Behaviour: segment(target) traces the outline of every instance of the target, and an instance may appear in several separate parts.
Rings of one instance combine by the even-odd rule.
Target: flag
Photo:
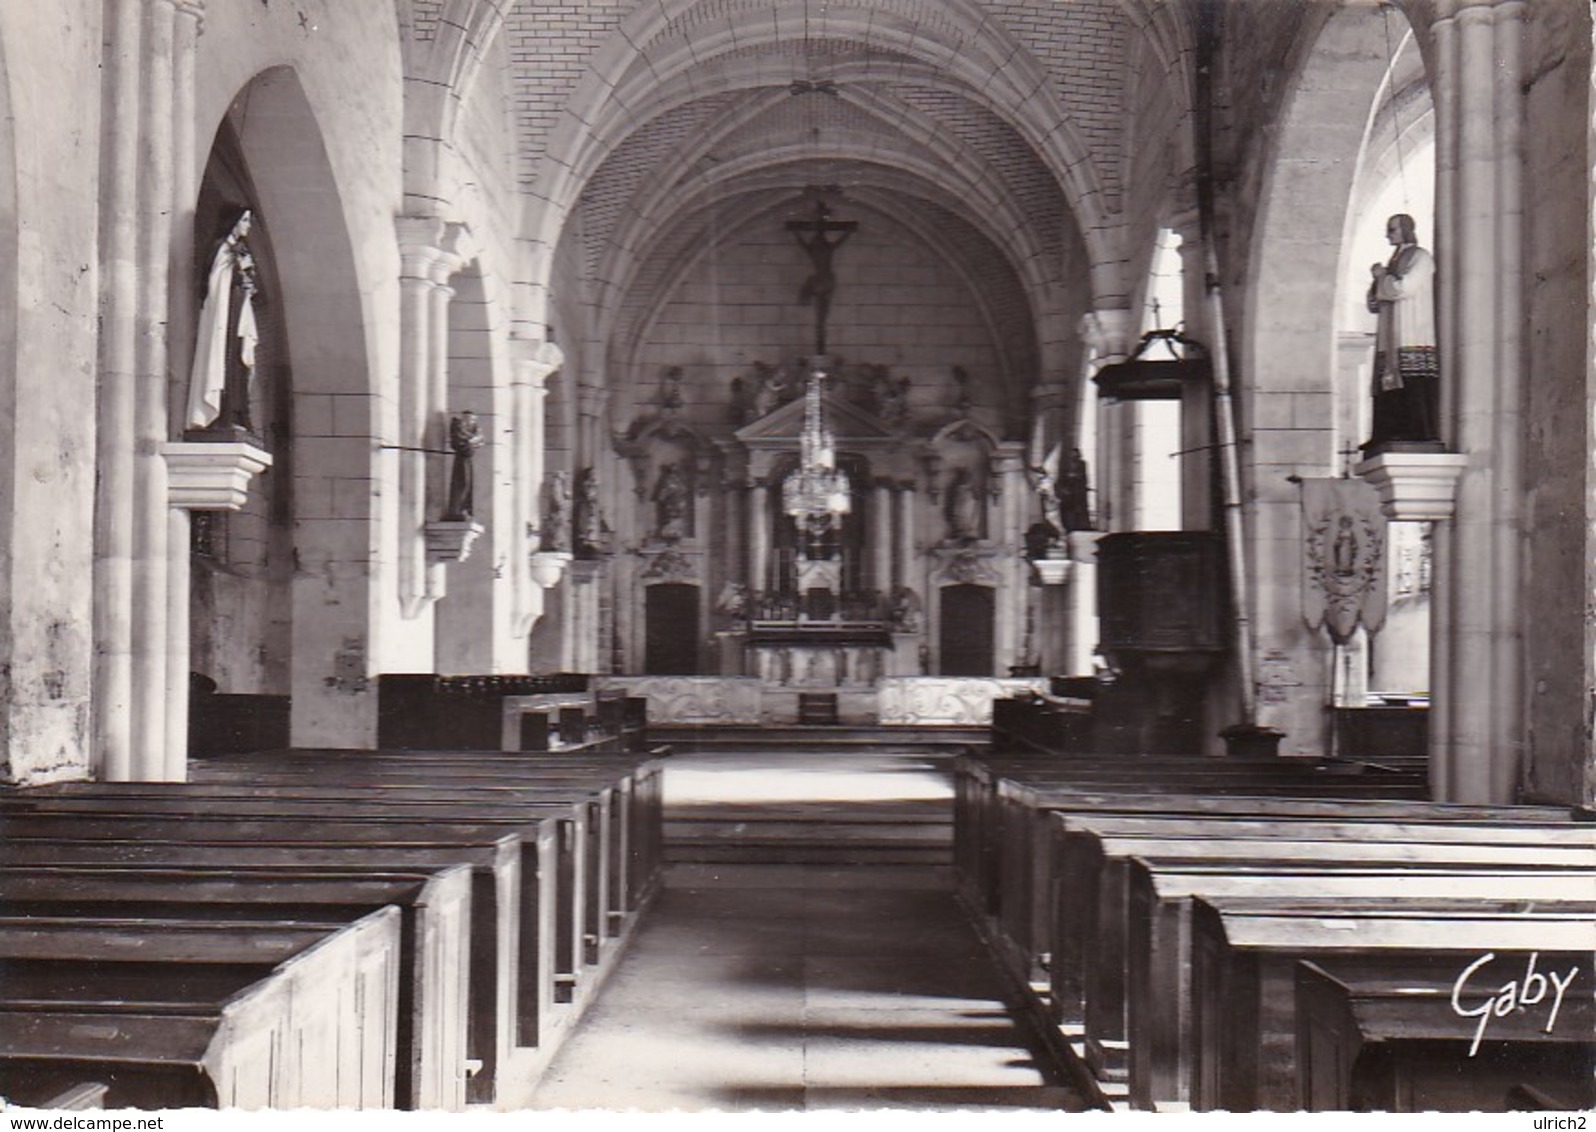
[[[1369,632],[1377,631],[1385,620],[1387,600],[1386,564],[1387,560],[1386,522],[1376,490],[1363,480],[1319,478],[1302,481],[1304,548],[1303,602],[1305,619],[1312,629],[1324,625],[1338,644],[1346,644],[1361,621]]]

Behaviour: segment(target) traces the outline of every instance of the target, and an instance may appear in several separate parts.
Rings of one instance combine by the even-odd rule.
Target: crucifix
[[[805,303],[813,302],[816,314],[816,355],[826,354],[826,325],[832,297],[836,287],[836,280],[831,261],[835,252],[858,227],[858,222],[829,220],[830,211],[823,200],[817,202],[815,219],[804,221],[788,221],[786,225],[809,256],[812,264],[812,272],[799,290],[799,301]]]

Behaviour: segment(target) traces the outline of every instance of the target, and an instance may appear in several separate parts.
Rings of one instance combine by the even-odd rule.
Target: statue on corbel
[[[467,410],[451,417],[448,430],[450,449],[453,455],[448,497],[442,518],[445,522],[463,522],[474,518],[474,458],[476,452],[486,441],[475,413]]]
[[[887,365],[867,365],[861,367],[865,381],[865,396],[866,406],[888,430],[896,434],[902,433],[908,426],[908,400],[911,383],[907,375],[894,380]]]
[[[240,510],[247,500],[252,480],[272,465],[272,458],[254,432],[250,409],[258,337],[255,306],[258,287],[255,260],[248,243],[254,215],[246,209],[218,244],[211,260],[201,310],[185,418],[184,440],[160,446],[168,471],[169,505],[193,511]]]
[[[226,434],[229,438],[254,439],[250,407],[258,338],[256,299],[258,288],[256,261],[249,242],[254,222],[252,211],[244,210],[218,245],[212,257],[199,317],[198,332],[190,383],[185,427],[201,434]]]
[[[980,540],[984,533],[984,507],[979,486],[968,468],[961,466],[955,470],[947,492],[948,497],[945,512],[949,542],[968,543]]]
[[[610,552],[609,538],[611,530],[602,513],[601,492],[597,469],[591,465],[581,469],[577,476],[574,509],[574,545],[577,556],[581,558],[594,558],[606,555]]]
[[[692,535],[692,491],[686,477],[675,462],[665,462],[661,468],[651,496],[656,512],[655,534],[662,541],[675,542]]]
[[[548,477],[544,486],[544,499],[539,549],[546,552],[567,553],[571,550],[572,517],[572,503],[568,475],[564,470],[554,470]]]

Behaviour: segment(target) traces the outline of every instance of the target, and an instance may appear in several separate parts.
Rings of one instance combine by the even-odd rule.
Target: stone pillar
[[[96,647],[93,732],[103,779],[128,780],[133,774],[132,705],[132,658],[135,398],[134,393],[138,332],[136,319],[137,283],[139,98],[141,19],[140,0],[114,0],[107,9],[103,138],[108,149],[102,219],[100,383],[96,455],[99,482],[95,505],[95,523],[98,534],[95,572],[94,633]]]
[[[1123,435],[1115,429],[1100,401],[1096,453],[1082,452],[1090,459],[1094,457],[1097,527],[1114,531],[1129,529],[1135,487],[1118,461]],[[1093,671],[1092,658],[1099,642],[1095,560],[1084,554],[1076,555],[1077,561],[1068,584],[1069,621],[1072,631],[1070,666],[1073,673],[1085,675]],[[1129,309],[1106,309],[1093,312],[1083,318],[1079,329],[1087,346],[1083,377],[1086,386],[1103,366],[1123,361],[1128,354],[1133,324]]]
[[[1181,404],[1181,526],[1183,530],[1206,531],[1215,527],[1214,503],[1215,461],[1213,417],[1213,389],[1206,383],[1197,382],[1184,386]],[[1211,349],[1215,330],[1207,325],[1208,302],[1206,298],[1204,256],[1197,216],[1192,214],[1173,225],[1181,240],[1180,249],[1185,319],[1191,335]]]
[[[171,438],[166,345],[173,202],[173,56],[175,12],[169,0],[158,0],[144,7],[145,26],[140,55],[143,62],[141,141],[138,177],[140,191],[137,254],[137,347],[134,418],[134,559],[131,631],[133,729],[129,773],[134,780],[161,780],[167,776],[167,681],[187,673],[169,674],[169,507],[166,463],[160,448]]]
[[[750,590],[759,593],[765,592],[769,583],[769,564],[770,544],[768,488],[762,480],[754,479],[748,483],[748,496],[747,521],[749,556],[748,566]]]
[[[1017,557],[1023,545],[1023,533],[1029,521],[1028,510],[1030,494],[1025,475],[1025,464],[1022,456],[1017,453],[1003,453],[994,457],[992,462],[996,485],[996,528],[991,532],[993,541],[1006,549],[1012,549]]]
[[[435,599],[438,583],[429,584],[429,570],[443,568],[428,566],[424,529],[428,518],[429,460],[443,460],[424,451],[437,443],[432,421],[433,312],[432,293],[448,225],[432,217],[401,217],[396,221],[401,255],[400,311],[398,463],[397,576],[401,613],[413,620]]]
[[[1134,466],[1134,418],[1127,405],[1105,405],[1100,402],[1100,423],[1095,464],[1099,525],[1113,531],[1133,530],[1135,491]],[[1088,348],[1087,381],[1104,366],[1122,361],[1129,355],[1133,325],[1129,309],[1093,311],[1082,319],[1080,330]]]
[[[193,270],[195,208],[198,194],[195,127],[195,62],[203,15],[203,0],[173,0],[176,13],[173,41],[172,155],[173,181],[167,326],[169,379],[166,405],[170,420],[179,420],[186,394],[193,353],[197,310],[187,285]],[[190,513],[186,508],[168,507],[167,667],[166,726],[164,778],[173,781],[186,780],[189,726],[190,616],[191,612]]]
[[[442,519],[447,504],[453,457],[437,453],[452,453],[449,437],[451,418],[456,410],[473,407],[455,403],[451,390],[449,359],[449,330],[450,308],[455,292],[448,282],[463,267],[470,254],[466,249],[468,237],[464,226],[452,223],[445,225],[443,241],[428,262],[430,288],[425,291],[426,344],[426,391],[422,445],[431,451],[424,460],[426,476],[424,520]],[[432,604],[446,596],[447,563],[428,561],[424,570],[424,598]],[[491,493],[492,475],[483,475],[479,463],[476,478],[482,489],[476,507],[489,511],[486,503]]]
[[[1469,460],[1458,483],[1455,518],[1437,523],[1435,534],[1435,596],[1432,619],[1431,791],[1439,801],[1505,803],[1514,799],[1527,724],[1523,692],[1524,648],[1522,637],[1522,368],[1520,329],[1523,295],[1519,250],[1522,238],[1521,42],[1524,7],[1520,0],[1440,0],[1434,25],[1437,133],[1437,266],[1443,304],[1439,312],[1444,441]]]
[[[1002,551],[996,565],[1002,579],[996,594],[998,619],[995,642],[998,665],[997,675],[1008,676],[1006,665],[1029,663],[1034,659],[1022,655],[1026,646],[1025,635],[1030,600],[1029,567],[1021,556],[1023,524],[1029,494],[1026,484],[1023,457],[1017,453],[1006,452],[993,455],[992,466],[996,489],[989,530],[990,538]]]
[[[515,608],[516,636],[528,636],[544,608],[543,590],[530,576],[528,554],[551,549],[551,534],[542,531],[545,465],[545,416],[548,380],[564,363],[563,353],[555,343],[544,341],[532,349],[531,356],[518,358],[515,363],[516,396],[515,401],[516,432],[514,438],[515,454],[512,466],[518,492],[517,519],[539,533],[536,548],[528,535],[521,542],[521,552],[515,556],[515,575],[519,589]]]
[[[872,488],[872,521],[871,542],[872,584],[885,598],[889,596],[892,588],[893,531],[892,492],[890,481],[878,478],[874,482]]]
[[[904,481],[899,485],[898,496],[896,543],[896,584],[910,587],[919,592],[922,586],[916,581],[914,536],[916,497],[915,486],[912,481]],[[922,600],[927,595],[921,593]]]
[[[581,384],[578,389],[577,467],[592,466],[598,469],[602,482],[607,483],[608,477],[600,457],[605,448],[600,438],[606,435],[603,425],[604,416],[610,395],[608,390],[592,384]]]

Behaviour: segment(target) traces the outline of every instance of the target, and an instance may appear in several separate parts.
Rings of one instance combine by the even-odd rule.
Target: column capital
[[[1115,308],[1092,311],[1083,316],[1079,325],[1079,331],[1082,338],[1100,360],[1122,357],[1129,351],[1133,322],[1129,308]]]
[[[433,282],[441,286],[447,283],[450,278],[478,256],[477,247],[467,224],[449,221],[444,228],[443,236],[437,250],[439,254],[433,266]]]
[[[1523,19],[1525,12],[1525,0],[1436,0],[1434,24],[1460,19],[1474,20],[1484,18],[1509,19]]]
[[[1033,411],[1039,413],[1046,413],[1067,404],[1070,393],[1061,382],[1040,382],[1031,388],[1030,395]]]
[[[433,282],[440,263],[453,256],[454,252],[450,229],[462,227],[435,217],[414,217],[402,216],[395,219],[396,231],[402,263],[402,274],[405,278]]]
[[[202,31],[205,11],[205,0],[166,0],[175,10],[177,15],[191,17]]]
[[[516,344],[524,353],[516,358],[514,365],[520,380],[536,389],[544,390],[546,380],[564,365],[564,353],[558,345],[550,341],[543,341],[536,344],[523,340]]]

